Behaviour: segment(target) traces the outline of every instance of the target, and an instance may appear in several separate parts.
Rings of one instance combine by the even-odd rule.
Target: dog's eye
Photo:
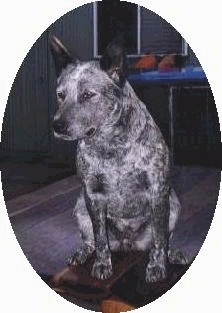
[[[91,98],[96,94],[90,91],[85,91],[80,97],[80,102],[83,102],[90,99]]]
[[[65,93],[61,91],[58,91],[57,94],[57,98],[62,101],[65,99]]]

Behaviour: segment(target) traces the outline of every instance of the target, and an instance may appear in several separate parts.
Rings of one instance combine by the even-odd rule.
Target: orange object
[[[130,311],[135,309],[136,308],[120,300],[112,299],[108,299],[110,300],[105,300],[101,302],[102,313],[117,313]]]
[[[163,58],[158,65],[158,70],[161,71],[171,70],[176,68],[175,55],[168,55],[164,57]]]
[[[157,67],[157,59],[155,55],[148,55],[143,57],[134,65],[135,70],[136,69],[140,69],[155,70]]]

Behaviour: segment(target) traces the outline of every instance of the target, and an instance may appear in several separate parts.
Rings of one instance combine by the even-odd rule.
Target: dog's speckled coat
[[[122,250],[141,250],[149,252],[147,264],[146,277],[147,282],[155,282],[165,278],[168,258],[173,261],[185,262],[184,256],[169,250],[169,239],[177,221],[180,209],[180,204],[174,191],[170,186],[169,179],[170,171],[169,152],[161,133],[145,106],[138,98],[130,85],[125,79],[125,63],[124,50],[121,45],[114,41],[107,48],[100,62],[81,62],[72,56],[59,40],[55,36],[51,42],[51,49],[55,64],[58,78],[57,90],[58,106],[53,123],[55,136],[67,140],[73,140],[78,139],[77,165],[79,174],[82,180],[82,191],[74,209],[83,241],[83,246],[70,260],[70,264],[83,263],[95,250],[96,258],[91,274],[98,279],[105,279],[110,277],[112,273],[111,251]]]

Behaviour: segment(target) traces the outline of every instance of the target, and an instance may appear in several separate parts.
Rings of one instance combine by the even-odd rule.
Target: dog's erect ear
[[[72,55],[68,50],[57,37],[53,36],[51,39],[50,44],[50,48],[53,58],[55,66],[56,71],[56,75],[59,76],[63,68],[64,69],[68,64],[72,63],[74,64],[78,62],[78,61],[77,57]]]
[[[106,71],[111,78],[120,86],[123,87],[127,74],[127,64],[126,55],[124,47],[124,40],[121,38],[116,38],[108,45],[100,61],[100,66],[102,70]]]

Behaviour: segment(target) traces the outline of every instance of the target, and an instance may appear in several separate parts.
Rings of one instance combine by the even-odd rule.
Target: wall
[[[77,10],[71,11],[58,20],[45,31],[30,50],[19,70],[9,96],[4,119],[2,135],[2,149],[7,153],[12,153],[19,151],[32,152],[40,154],[45,153],[51,155],[63,156],[75,153],[75,145],[70,143],[56,140],[52,136],[50,123],[55,109],[55,91],[56,79],[51,57],[48,49],[50,37],[54,35],[59,37],[84,60],[89,59],[93,57],[93,4],[87,4]],[[145,11],[142,10],[142,26],[141,33],[142,43],[144,46],[144,40],[148,35],[149,29],[148,20]],[[146,10],[146,11],[155,23],[157,32],[154,41],[158,39],[158,29],[161,30],[158,26],[158,20],[161,26],[164,22],[161,18]],[[188,64],[198,65],[198,61],[192,51],[189,49]],[[159,38],[163,38],[163,33],[159,34]],[[173,32],[173,38],[178,35]]]
[[[49,50],[49,41],[51,36],[55,35],[62,39],[66,43],[84,60],[90,59],[93,54],[93,8],[91,3],[68,13],[53,24],[43,33],[30,50],[23,62],[18,72],[11,90],[6,107],[2,130],[2,140],[1,147],[4,153],[17,153],[22,151],[48,154],[65,155],[70,152],[75,152],[75,145],[66,142],[56,141],[52,135],[50,122],[55,109],[55,93],[56,79],[51,57]]]
[[[49,134],[48,131],[48,122],[49,117],[48,110],[48,80],[49,82],[47,53],[48,45],[48,39],[47,32],[45,32],[34,45],[23,62],[18,72],[10,92],[4,118],[2,134],[2,144],[5,150],[27,150],[44,151],[48,149]]]

